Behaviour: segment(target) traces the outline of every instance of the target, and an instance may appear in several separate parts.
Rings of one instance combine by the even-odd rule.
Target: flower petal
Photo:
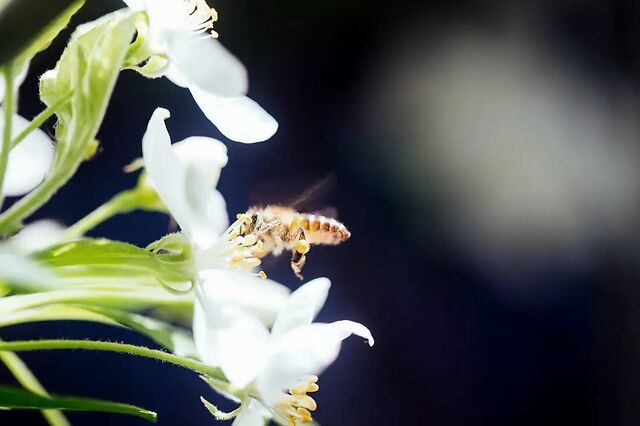
[[[171,115],[167,109],[157,108],[150,119],[147,130],[143,138],[143,155],[148,176],[163,202],[190,240],[200,248],[206,249],[213,244],[228,221],[224,201],[214,188],[220,173],[220,168],[226,164],[226,155],[221,152],[220,142],[214,139],[202,138],[184,140],[177,150],[183,158],[172,148],[170,137],[163,121]]]
[[[198,353],[202,361],[210,365],[219,366],[232,385],[242,388],[254,380],[261,368],[266,354],[269,332],[265,325],[257,318],[232,307],[225,307],[220,311],[213,312],[207,309],[208,305],[197,299],[194,314],[194,337]]]
[[[324,304],[326,300],[331,283],[328,278],[317,278],[303,285],[293,292],[283,309],[278,315],[271,332],[271,338],[276,339],[295,327],[311,324],[314,319]]]
[[[199,296],[207,311],[214,315],[218,313],[225,316],[228,312],[239,311],[243,314],[258,317],[265,326],[272,326],[278,313],[283,309],[289,298],[289,288],[272,280],[259,278],[248,272],[228,270],[211,270],[202,272],[199,276]]]
[[[55,286],[60,284],[57,277],[48,269],[45,268],[42,264],[38,263],[31,258],[15,252],[4,246],[0,246],[0,279],[5,283],[14,283],[18,284]]]
[[[172,0],[124,0],[129,7],[135,10],[146,10],[149,20],[149,28],[152,32],[153,44],[158,45],[164,44],[165,40],[159,40],[164,38],[166,32],[172,29],[177,30],[182,30],[189,34],[188,20],[189,2]]]
[[[188,88],[189,83],[188,79],[184,76],[176,66],[170,63],[164,76],[177,86],[185,88]]]
[[[173,150],[183,163],[192,165],[198,172],[201,176],[203,181],[209,189],[217,185],[220,175],[221,169],[228,163],[227,148],[223,143],[213,138],[193,136],[173,144]]]
[[[140,0],[123,0],[124,3],[131,9],[136,10],[140,10],[144,9],[144,6],[142,1]]]
[[[186,30],[178,29],[170,29],[165,31],[165,36],[170,62],[175,65],[184,79],[190,82],[190,86],[195,86],[208,93],[223,96],[237,96],[245,94],[248,89],[248,77],[246,67],[218,41],[212,38],[198,37]]]
[[[276,120],[254,101],[245,96],[223,97],[202,90],[190,85],[192,95],[208,119],[227,137],[235,142],[250,143],[262,142],[272,137],[278,129],[278,124]]]
[[[200,358],[208,364],[219,366],[234,386],[243,387],[254,380],[260,370],[267,352],[269,333],[267,325],[275,317],[275,313],[287,301],[288,293],[286,287],[269,280],[265,281],[246,272],[217,270],[202,273],[197,292],[196,308],[194,314],[194,337]]]
[[[41,129],[37,129],[32,132],[19,144],[10,152],[3,189],[3,193],[8,196],[15,196],[22,195],[32,190],[44,179],[50,168],[54,158],[54,151],[51,139]],[[16,136],[29,125],[29,121],[15,114],[12,121],[12,136]],[[0,122],[0,133],[5,126]],[[1,107],[0,114],[3,114]]]
[[[256,386],[266,404],[273,405],[281,398],[282,392],[296,384],[298,380],[308,375],[318,375],[336,359],[340,350],[342,340],[354,333],[369,340],[369,344],[373,346],[373,339],[368,329],[361,324],[350,321],[339,321],[328,324],[316,323],[295,328],[284,335],[273,344],[262,371],[257,379]]]
[[[56,221],[44,219],[33,222],[27,225],[15,235],[6,241],[8,246],[22,252],[32,252],[44,249],[59,242],[66,228]]]
[[[256,401],[252,400],[247,403],[243,404],[240,412],[233,422],[232,426],[265,426],[265,418],[263,415],[264,410],[261,410]]]

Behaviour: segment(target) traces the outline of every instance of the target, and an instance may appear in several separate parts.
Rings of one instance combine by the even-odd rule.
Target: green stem
[[[13,115],[15,108],[15,96],[16,94],[13,87],[14,83],[14,65],[10,62],[4,67],[3,72],[5,80],[5,97],[3,101],[4,121],[4,127],[0,152],[0,210],[4,201],[4,196],[3,192],[6,170],[8,162],[9,153],[11,149],[12,122]]]
[[[219,380],[224,380],[224,376],[220,369],[216,367],[212,367],[198,361],[180,357],[170,353],[145,347],[127,344],[113,342],[82,340],[69,340],[61,339],[59,340],[40,340],[0,342],[0,350],[16,352],[50,350],[66,350],[70,349],[103,351],[120,353],[149,358],[164,362],[167,362]]]
[[[48,393],[22,360],[14,352],[0,352],[0,359],[7,367],[19,383],[26,389],[38,395],[48,397]],[[51,426],[70,426],[70,424],[60,410],[41,410],[42,415]]]
[[[50,118],[54,115],[59,108],[71,100],[74,92],[69,92],[68,95],[62,97],[56,102],[41,112],[31,121],[27,127],[23,130],[13,139],[11,143],[11,147],[14,148],[21,142],[26,138],[26,136],[36,129],[40,127]]]
[[[130,212],[136,208],[138,196],[135,190],[127,190],[116,195],[107,202],[100,206],[70,227],[64,232],[60,240],[62,242],[70,240],[81,236],[103,222],[118,214]]]
[[[76,169],[71,166],[66,168],[62,168],[60,172],[47,178],[44,182],[5,211],[0,217],[0,236],[6,236],[10,235],[19,229],[21,225],[21,221],[35,211],[42,205],[47,202],[60,187],[71,178]]]

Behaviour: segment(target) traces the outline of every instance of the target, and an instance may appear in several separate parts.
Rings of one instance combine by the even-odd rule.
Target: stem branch
[[[126,213],[136,208],[137,195],[134,191],[130,190],[121,192],[77,222],[66,230],[61,237],[61,242],[70,240],[81,236],[103,222],[118,214]]]
[[[50,396],[47,392],[23,361],[13,352],[0,352],[0,359],[6,366],[23,388],[41,396]],[[70,424],[60,410],[47,409],[49,410],[41,410],[43,416],[50,426],[70,426]]]
[[[9,153],[11,149],[12,121],[13,115],[15,108],[15,96],[16,94],[14,88],[14,65],[10,62],[4,67],[3,71],[5,83],[5,96],[3,102],[4,124],[1,147],[0,150],[0,210],[4,201],[4,195],[3,191],[7,166],[8,162]]]
[[[36,129],[40,127],[50,118],[54,115],[59,108],[71,100],[74,92],[69,92],[67,95],[62,97],[56,102],[42,111],[31,121],[27,127],[23,130],[13,139],[11,143],[11,147],[14,148],[21,142],[25,139],[27,135]]]

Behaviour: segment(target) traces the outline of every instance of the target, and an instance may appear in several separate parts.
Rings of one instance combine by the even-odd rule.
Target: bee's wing
[[[260,206],[264,206],[274,204],[288,207],[300,211],[312,211],[326,204],[320,200],[335,186],[335,175],[329,174],[312,185],[300,193],[300,182],[291,180],[283,181],[272,180],[265,182],[260,182],[253,186],[250,196],[251,205]],[[301,194],[292,199],[286,195]]]
[[[304,205],[310,201],[316,199],[320,199],[322,195],[326,194],[329,190],[335,186],[335,174],[331,173],[326,176],[309,187],[291,202],[286,205],[297,210],[304,210]]]
[[[338,212],[337,208],[328,206],[321,209],[312,211],[310,213],[320,216],[322,216],[330,218],[338,219]]]

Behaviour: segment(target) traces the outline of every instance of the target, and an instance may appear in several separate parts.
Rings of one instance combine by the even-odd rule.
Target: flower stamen
[[[204,34],[205,37],[218,38],[218,33],[213,28],[213,23],[218,20],[218,13],[214,8],[210,8],[206,2],[206,0],[184,0],[185,4],[188,9],[188,23],[192,26],[194,34]]]
[[[289,394],[283,394],[283,398],[274,406],[279,415],[285,418],[290,426],[295,426],[299,420],[302,423],[311,423],[313,419],[311,412],[317,410],[317,404],[315,400],[306,393],[316,392],[319,388],[317,384],[318,376],[308,376],[298,381],[296,385],[289,389]]]

